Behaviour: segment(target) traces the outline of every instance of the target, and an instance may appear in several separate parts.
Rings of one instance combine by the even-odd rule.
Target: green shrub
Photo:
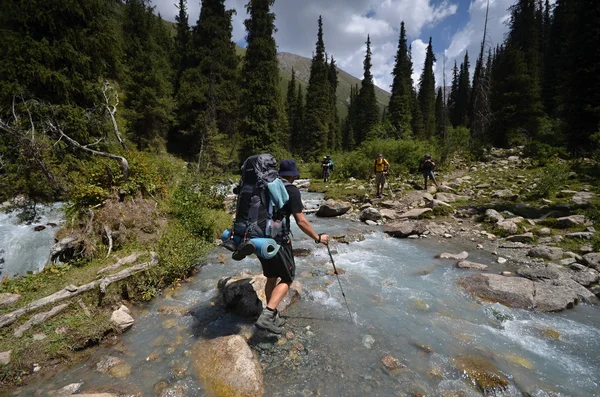
[[[459,126],[455,128],[449,127],[447,130],[447,134],[446,139],[440,142],[440,160],[443,164],[448,159],[452,158],[455,153],[468,153],[468,149],[470,144],[470,130],[463,126]]]
[[[532,193],[533,198],[548,198],[567,182],[569,174],[569,167],[565,164],[559,163],[556,158],[554,163],[549,165],[543,169],[539,177],[539,180],[536,187]]]

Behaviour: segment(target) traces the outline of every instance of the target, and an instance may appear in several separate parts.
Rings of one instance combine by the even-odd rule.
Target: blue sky
[[[486,4],[488,0],[275,0],[275,6],[277,32],[275,36],[279,51],[293,53],[311,58],[315,46],[318,16],[322,15],[324,23],[324,37],[327,52],[335,57],[339,67],[358,78],[362,77],[362,65],[367,34],[371,35],[373,58],[373,72],[377,85],[388,91],[392,80],[391,71],[393,67],[399,32],[400,21],[405,21],[410,42],[413,46],[414,78],[416,85],[421,71],[427,44],[431,35],[438,64],[435,71],[437,86],[442,84],[442,59],[446,56],[446,71],[447,85],[450,84],[451,69],[455,60],[460,63],[468,49],[473,69],[482,37]],[[501,43],[507,28],[505,22],[508,15],[508,9],[516,0],[490,0],[490,20],[488,28],[488,44],[495,46]],[[248,0],[225,0],[226,6],[237,10],[233,20],[234,31],[233,40],[243,45],[245,36],[243,21],[247,18],[244,7]],[[176,0],[154,0],[154,4],[165,19],[174,20],[177,10],[173,4]],[[200,0],[188,1],[191,24],[195,23],[199,14]]]

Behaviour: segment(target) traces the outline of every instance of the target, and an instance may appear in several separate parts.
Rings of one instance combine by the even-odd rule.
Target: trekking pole
[[[393,198],[395,198],[395,194],[393,192],[391,188],[390,182],[388,176],[389,175],[385,175],[385,178],[390,192],[390,196]]]
[[[342,287],[341,282],[339,278],[337,270],[331,251],[328,242],[326,245],[334,270],[334,273],[336,277],[340,287],[341,292],[348,310],[351,320],[352,323],[354,323],[353,317],[351,312]]]

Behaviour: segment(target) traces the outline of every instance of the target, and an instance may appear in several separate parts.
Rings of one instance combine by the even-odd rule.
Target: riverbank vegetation
[[[68,309],[39,328],[47,339],[12,338],[14,330],[28,319],[0,329],[0,351],[12,350],[12,361],[1,370],[0,388],[17,384],[38,365],[52,365],[116,331],[107,313],[122,300],[145,301],[160,294],[165,287],[187,277],[231,220],[224,209],[224,192],[216,186],[229,183],[247,155],[271,151],[278,159],[293,157],[302,162],[303,172],[319,179],[321,157],[331,153],[337,166],[331,178],[341,183],[351,178],[366,180],[376,154],[382,152],[392,165],[391,180],[395,194],[401,194],[401,182],[416,172],[421,157],[428,152],[449,172],[457,155],[464,163],[487,156],[492,145],[507,148],[519,145],[542,166],[554,164],[560,158],[571,161],[571,168],[587,167],[585,173],[596,179],[595,160],[600,160],[600,49],[595,42],[600,4],[578,1],[555,3],[518,0],[510,10],[510,30],[504,43],[492,49],[484,38],[472,78],[468,53],[460,66],[455,64],[449,93],[434,79],[433,68],[436,61],[431,39],[424,65],[413,65],[405,29],[401,24],[389,105],[380,109],[375,93],[370,39],[367,35],[363,78],[344,103],[349,115],[342,119],[337,98],[338,71],[334,57],[326,55],[326,28],[320,18],[317,23],[317,42],[308,80],[300,84],[294,76],[282,90],[274,36],[273,1],[249,1],[245,55],[241,58],[232,39],[232,10],[226,10],[224,0],[204,0],[198,21],[189,22],[186,0],[179,0],[175,25],[162,20],[148,0],[104,1],[100,0],[10,1],[11,13],[0,13],[0,145],[0,199],[26,210],[40,203],[66,202],[66,221],[56,238],[63,244],[53,263],[39,274],[1,281],[0,292],[21,294],[23,299],[0,309],[0,316],[68,286],[94,281],[101,270],[136,252],[142,262],[156,253],[160,265],[110,286],[100,301],[96,290],[81,295]],[[528,194],[532,200],[554,199],[569,171],[565,166],[541,173],[537,187]],[[353,187],[313,186],[337,199],[360,195],[359,182]],[[35,211],[23,211],[24,221],[35,222]],[[418,83],[410,79],[415,68],[422,70]],[[589,208],[588,218],[597,217],[597,210]]]

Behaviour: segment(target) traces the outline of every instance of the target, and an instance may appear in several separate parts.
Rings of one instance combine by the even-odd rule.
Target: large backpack
[[[261,154],[252,156],[246,159],[242,167],[242,175],[237,189],[238,199],[237,197],[236,215],[233,226],[233,235],[240,237],[244,240],[254,238],[273,237],[276,231],[272,230],[274,223],[280,226],[279,217],[279,212],[273,202],[268,188],[279,183],[284,184],[279,178],[276,159],[271,154]],[[280,197],[280,208],[288,200],[287,193],[283,186],[283,198]]]

